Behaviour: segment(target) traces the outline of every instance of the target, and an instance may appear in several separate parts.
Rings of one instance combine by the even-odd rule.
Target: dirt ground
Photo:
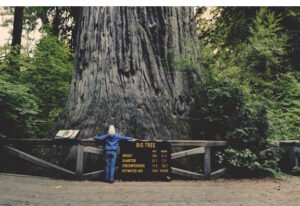
[[[183,181],[161,182],[117,182],[114,184],[108,184],[103,182],[89,181],[74,181],[56,180],[48,178],[8,174],[0,173],[0,205],[129,205],[135,205],[139,206],[148,205],[197,205],[206,206],[219,205],[242,206],[251,205],[255,206],[262,205],[288,205],[295,206],[300,205],[300,177],[293,177],[282,180],[267,179],[263,180],[225,180],[203,181]]]

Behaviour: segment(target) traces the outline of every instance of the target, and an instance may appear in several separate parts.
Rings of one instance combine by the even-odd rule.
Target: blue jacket
[[[117,151],[119,147],[119,141],[122,140],[127,140],[129,141],[133,139],[131,137],[121,136],[121,135],[116,133],[112,138],[109,134],[106,134],[102,136],[94,136],[93,139],[96,140],[104,140],[106,141],[105,148],[106,151]]]

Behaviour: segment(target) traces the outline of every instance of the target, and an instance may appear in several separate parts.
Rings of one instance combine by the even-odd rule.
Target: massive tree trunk
[[[194,80],[193,73],[184,73],[174,70],[174,65],[172,60],[182,54],[194,52],[191,48],[187,49],[183,42],[189,42],[188,46],[197,43],[197,38],[195,24],[192,20],[193,12],[191,7],[157,7],[153,8],[129,7],[84,7],[81,13],[81,19],[77,41],[75,62],[69,97],[65,110],[58,124],[58,128],[80,129],[79,138],[87,138],[97,133],[101,134],[105,133],[109,124],[114,124],[119,133],[141,139],[178,139],[180,134],[189,125],[182,120],[190,114],[193,102],[190,86]]]
[[[23,15],[24,7],[15,7],[14,16],[13,28],[12,39],[12,46],[21,45],[22,32],[23,20]],[[20,51],[18,48],[17,53],[21,52]]]

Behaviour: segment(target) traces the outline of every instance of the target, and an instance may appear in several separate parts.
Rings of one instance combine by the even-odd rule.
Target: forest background
[[[300,139],[300,38],[300,7],[197,7],[193,19],[197,24],[199,45],[190,45],[186,42],[185,47],[197,47],[198,53],[194,56],[187,55],[177,56],[172,56],[172,47],[169,51],[169,64],[184,71],[191,70],[199,75],[200,80],[194,89],[200,94],[201,98],[193,116],[193,130],[189,132],[192,137],[196,132],[201,139],[222,140],[228,141],[228,147],[221,153],[217,153],[218,162],[232,169],[232,174],[240,174],[242,170],[244,175],[251,175],[254,171],[262,175],[277,175],[281,170],[282,158],[284,153],[274,141],[279,140]],[[7,7],[2,10],[2,15],[10,14],[14,17],[4,22],[2,26],[12,26],[11,41],[0,48],[0,138],[49,138],[55,128],[56,123],[64,109],[68,97],[73,68],[74,54],[80,7]],[[39,31],[42,37],[35,44],[28,34],[37,28],[39,20],[41,24]],[[194,64],[193,58],[199,58],[202,64]]]

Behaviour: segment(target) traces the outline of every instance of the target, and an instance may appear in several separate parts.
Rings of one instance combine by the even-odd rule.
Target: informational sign
[[[120,156],[121,160],[120,165],[120,179],[131,180],[137,179],[140,180],[168,180],[170,173],[170,156],[171,148],[170,143],[166,142],[146,141],[135,141],[131,142],[125,141],[120,142]]]
[[[53,138],[56,139],[74,139],[79,132],[79,130],[59,130],[55,137]]]

